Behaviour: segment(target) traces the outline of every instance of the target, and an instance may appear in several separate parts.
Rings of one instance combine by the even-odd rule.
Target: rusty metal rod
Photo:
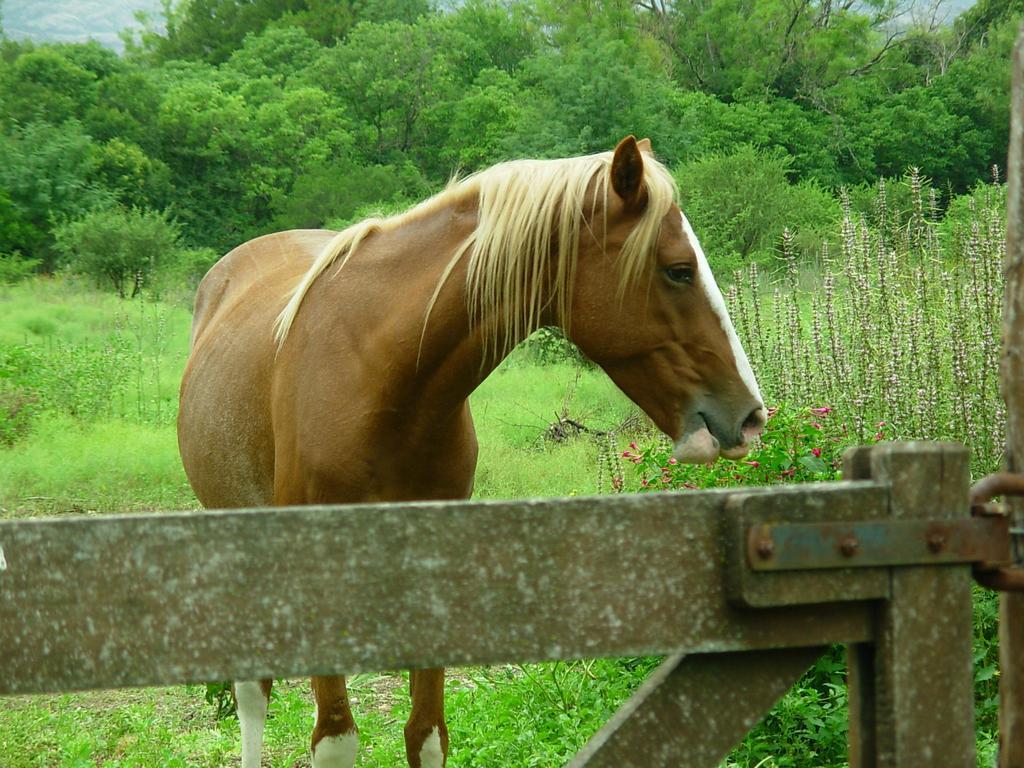
[[[990,501],[995,497],[1007,495],[1018,496],[1024,496],[1024,475],[1007,472],[999,472],[984,477],[971,488],[970,501],[973,506],[980,505]]]

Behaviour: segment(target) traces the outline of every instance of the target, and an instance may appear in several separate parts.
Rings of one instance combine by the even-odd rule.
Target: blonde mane
[[[506,354],[514,343],[539,327],[544,313],[553,304],[556,317],[565,328],[569,318],[581,230],[586,224],[585,203],[589,192],[593,195],[590,214],[607,201],[613,152],[556,160],[524,160],[502,163],[448,185],[445,190],[401,214],[387,218],[371,218],[337,233],[319,254],[294,291],[275,322],[275,339],[282,346],[310,285],[340,257],[340,272],[366,236],[388,231],[474,193],[478,201],[478,225],[456,249],[434,291],[425,311],[423,333],[440,292],[458,263],[468,256],[466,285],[467,303],[471,323],[484,329],[487,351]],[[676,184],[665,167],[645,153],[643,185],[647,196],[647,205],[616,259],[622,274],[621,291],[648,271],[663,218],[677,198]],[[560,244],[554,256],[552,242]]]

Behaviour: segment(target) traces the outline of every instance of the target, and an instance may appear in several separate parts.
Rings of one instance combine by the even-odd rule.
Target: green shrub
[[[41,260],[24,258],[18,252],[8,254],[0,254],[0,284],[10,284],[21,281],[32,275]]]
[[[0,445],[11,446],[30,431],[33,419],[39,411],[39,404],[38,399],[31,390],[14,385],[0,377]]]
[[[121,410],[120,401],[128,385],[131,360],[127,347],[127,338],[112,337],[100,348],[60,343],[47,348],[29,345],[0,346],[0,382],[6,389],[4,400],[13,412],[31,406],[29,415],[20,418],[29,419],[38,411],[49,410],[84,419],[110,415]],[[24,429],[19,429],[15,436],[24,435]]]
[[[157,282],[161,288],[186,287],[190,292],[195,290],[199,283],[212,266],[221,258],[222,254],[214,249],[205,247],[180,249],[160,272]]]
[[[780,250],[782,235],[787,228],[794,234],[796,250],[802,257],[815,254],[841,217],[841,207],[832,195],[812,181],[788,182],[793,159],[782,151],[765,151],[746,145],[729,154],[714,154],[684,164],[676,169],[675,176],[680,188],[682,206],[713,267],[724,276],[752,261],[769,262]]]
[[[275,194],[271,204],[276,213],[274,224],[279,229],[324,227],[328,221],[357,221],[364,216],[355,216],[361,209],[381,205],[392,208],[389,204],[398,201],[400,211],[409,206],[407,200],[418,200],[431,190],[413,164],[360,166],[349,161],[313,168],[297,178],[291,190]]]
[[[57,247],[71,271],[91,277],[98,285],[107,285],[114,288],[121,297],[125,297],[129,286],[134,282],[132,296],[136,295],[142,281],[148,281],[164,266],[175,261],[179,250],[178,242],[179,234],[177,226],[169,220],[166,214],[134,208],[113,207],[94,211],[61,226],[55,232]]]

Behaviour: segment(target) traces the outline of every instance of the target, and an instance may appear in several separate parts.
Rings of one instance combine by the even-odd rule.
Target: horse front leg
[[[410,671],[410,692],[412,700],[412,710],[404,730],[407,759],[411,768],[444,768],[448,751],[448,734],[444,716],[444,668],[423,670]]]
[[[316,704],[315,725],[311,740],[312,768],[353,768],[359,745],[359,737],[349,703],[344,676],[318,676],[311,679],[313,693]]]
[[[260,768],[262,744],[269,699],[272,687],[272,679],[271,680],[253,681],[235,682],[232,687],[240,726],[242,745],[242,768]]]

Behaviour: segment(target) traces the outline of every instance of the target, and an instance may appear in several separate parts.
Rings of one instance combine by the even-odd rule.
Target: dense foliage
[[[96,44],[43,44],[0,42],[0,255],[8,265],[16,253],[51,271],[63,262],[54,232],[98,209],[156,210],[179,223],[183,247],[211,247],[219,252],[266,231],[344,221],[371,205],[410,202],[436,189],[450,176],[515,156],[556,156],[608,149],[626,133],[650,136],[658,153],[676,171],[686,204],[712,255],[735,267],[777,251],[783,225],[795,228],[798,247],[812,253],[839,212],[835,192],[918,167],[948,202],[1004,162],[1007,137],[1009,50],[1024,5],[984,0],[949,24],[930,5],[874,0],[862,3],[731,0],[685,3],[560,0],[476,0],[440,7],[423,0],[369,0],[337,3],[320,0],[165,0],[166,23],[151,22],[130,37],[124,57]]]

